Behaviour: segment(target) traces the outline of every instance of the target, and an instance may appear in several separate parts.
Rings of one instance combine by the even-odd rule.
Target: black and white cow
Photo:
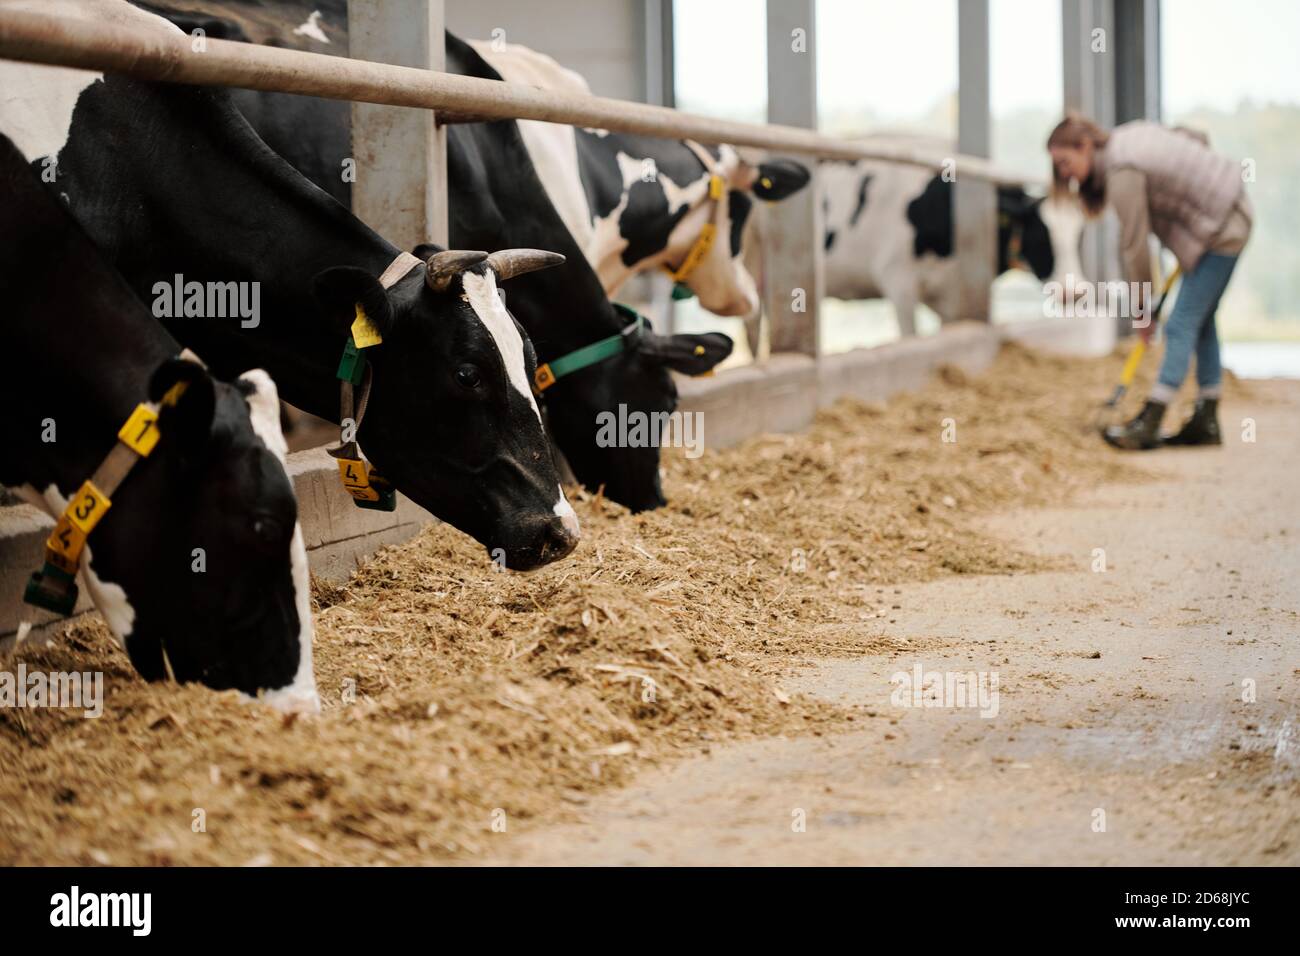
[[[842,299],[886,298],[893,302],[902,334],[914,332],[916,306],[926,304],[946,322],[960,317],[952,209],[953,183],[923,168],[866,160],[855,162],[824,162],[819,169],[825,224],[825,294]],[[998,275],[1013,268],[1027,268],[1041,280],[1067,275],[1082,276],[1078,252],[1083,223],[1081,214],[1065,205],[1034,199],[1017,187],[999,186],[998,191]]]
[[[617,311],[542,186],[516,122],[453,124],[447,128],[451,243],[467,249],[530,245],[564,254],[565,264],[511,281],[510,309],[527,331],[542,361],[548,362],[629,328],[628,319]],[[732,341],[721,334],[660,336],[648,328],[621,354],[561,379],[544,393],[548,426],[578,479],[590,489],[603,488],[605,496],[638,511],[663,505],[657,447],[619,447],[598,442],[598,414],[621,407],[650,416],[673,411],[678,397],[669,369],[692,375],[708,371],[729,354]],[[185,30],[203,29],[207,36],[298,48],[331,55],[348,55],[346,7],[340,0],[285,0],[271,4],[237,0],[188,0],[150,5]],[[339,175],[342,161],[352,156],[348,103],[237,89],[232,97],[265,142],[321,188],[347,205],[351,186]],[[470,46],[447,33],[447,69],[452,72],[489,79],[501,78]]]
[[[21,496],[56,517],[114,447],[119,429],[141,401],[158,399],[180,380],[189,384],[177,404],[160,410],[157,446],[131,468],[89,537],[81,558],[80,578],[138,671],[149,681],[164,678],[169,664],[176,679],[258,695],[285,709],[319,710],[312,669],[312,623],[306,553],[286,468],[275,384],[263,370],[247,372],[232,384],[216,381],[201,365],[176,357],[181,349],[109,266],[60,202],[42,185],[14,145],[0,134],[0,327],[4,330],[6,373],[0,380],[0,398],[7,415],[6,450],[0,458],[0,484],[20,489]]]
[[[722,316],[752,317],[759,309],[758,287],[742,260],[742,239],[755,197],[772,202],[786,198],[806,186],[811,176],[802,164],[788,160],[747,163],[732,146],[702,146],[681,141],[522,120],[518,125],[546,191],[611,297],[635,274],[656,268],[681,275],[681,282],[693,291],[705,309]],[[548,56],[516,44],[471,40],[473,48],[506,82],[580,95],[591,95],[585,79]],[[710,190],[715,174],[721,180],[722,190]],[[715,238],[701,242],[707,228]]]
[[[627,329],[629,320],[614,309],[599,279],[549,199],[533,165],[516,121],[452,125],[447,141],[451,236],[455,244],[538,243],[566,255],[565,266],[525,277],[519,282],[527,301],[511,298],[512,307],[528,330],[542,359],[548,362]],[[545,392],[549,427],[578,479],[590,489],[603,488],[606,496],[637,511],[665,504],[659,473],[660,448],[603,446],[597,439],[599,415],[624,409],[649,421],[675,410],[678,392],[668,370],[695,376],[709,370],[731,353],[731,339],[719,333],[659,335],[648,327],[618,355],[559,380]],[[496,72],[470,47],[450,34],[446,37],[448,70],[465,75],[496,79]]]
[[[274,376],[288,402],[336,423],[341,417],[336,371],[359,303],[382,335],[382,343],[367,350],[374,383],[357,437],[366,454],[392,483],[414,501],[504,556],[508,567],[523,571],[569,554],[577,540],[577,520],[559,485],[532,389],[533,349],[502,302],[498,282],[559,261],[559,256],[521,251],[474,257],[440,257],[406,267],[388,289],[378,280],[402,253],[289,167],[257,137],[223,91],[134,81],[123,77],[0,62],[0,123],[37,168],[56,172],[54,188],[115,266],[146,301],[181,275],[186,283],[241,283],[259,290],[261,314],[255,328],[237,319],[167,318],[168,329],[223,376],[260,364]],[[34,5],[44,12],[174,32],[176,27],[121,0],[47,0]],[[0,0],[0,7],[32,7],[34,0]]]

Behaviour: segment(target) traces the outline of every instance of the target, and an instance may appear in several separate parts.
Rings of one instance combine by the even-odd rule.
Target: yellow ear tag
[[[715,175],[711,175],[709,186],[709,197],[714,201],[722,199],[724,192],[724,182],[721,176]]]
[[[90,534],[103,516],[111,506],[111,500],[88,479],[83,484],[74,497],[70,500],[63,513],[75,527],[86,536]]]
[[[773,186],[773,182],[770,178],[765,176],[760,181],[764,189],[771,190]]]
[[[360,303],[355,303],[356,317],[351,327],[352,336],[356,347],[362,349],[382,343],[382,337]]]
[[[79,560],[87,539],[86,533],[74,524],[66,513],[59,518],[54,530],[46,542],[46,561],[68,574],[74,574],[78,571]]]
[[[703,356],[705,353],[705,348],[701,345],[696,345],[694,349],[694,356]]]
[[[141,402],[118,433],[118,439],[141,457],[147,457],[156,445],[159,437],[159,432],[157,428],[158,414]]]
[[[380,493],[371,485],[369,472],[364,461],[350,458],[337,458],[337,466],[345,489],[354,499],[366,501],[377,501]]]
[[[179,401],[186,391],[189,383],[183,380],[175,382],[164,395],[159,405],[165,406],[174,407]]]

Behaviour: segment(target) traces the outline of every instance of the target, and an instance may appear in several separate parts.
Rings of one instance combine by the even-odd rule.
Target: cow
[[[291,404],[350,429],[384,477],[418,504],[478,540],[510,569],[527,570],[566,556],[577,543],[578,523],[559,482],[532,389],[536,354],[503,302],[500,282],[560,263],[560,255],[528,249],[438,250],[422,261],[393,246],[297,173],[258,138],[223,90],[141,82],[124,77],[5,62],[0,65],[0,129],[9,132],[34,166],[55,180],[51,185],[140,297],[154,302],[180,282],[245,287],[261,298],[256,321],[168,316],[163,323],[182,343],[203,355],[216,374],[228,376],[251,365],[265,366]],[[121,0],[0,0],[0,9],[21,8],[175,33],[178,28]],[[350,335],[364,319],[365,364],[344,353]],[[357,378],[353,391],[341,387],[337,375],[344,364]]]
[[[543,392],[547,422],[556,443],[581,484],[636,512],[664,505],[657,447],[621,447],[599,441],[599,415],[622,408],[650,419],[674,411],[678,395],[669,370],[694,376],[708,371],[729,355],[732,341],[720,333],[660,335],[648,320],[615,307],[545,191],[515,121],[448,125],[448,182],[451,244],[465,248],[535,246],[564,254],[565,264],[512,281],[510,308],[529,334],[544,368],[599,343],[613,351],[600,361],[560,377]],[[348,103],[237,89],[232,98],[264,141],[315,184],[345,205],[350,202],[350,184],[340,176],[340,164],[352,154]],[[206,36],[296,48],[331,55],[347,55],[346,7],[338,0],[265,4],[230,0],[179,0],[149,5],[187,32],[202,28]],[[467,44],[448,32],[445,38],[448,71],[497,81],[501,77]],[[328,43],[297,29],[319,10],[313,27]]]
[[[518,124],[534,164],[550,198],[611,297],[636,273],[662,269],[697,296],[702,307],[720,316],[754,317],[760,308],[757,287],[742,258],[742,238],[755,198],[779,202],[807,186],[811,175],[805,166],[788,159],[749,163],[731,146],[703,146],[697,143],[522,120]],[[579,95],[591,94],[585,79],[545,55],[518,44],[470,41],[472,48],[507,82]]]
[[[100,475],[124,423],[135,421],[127,437],[151,436],[156,443],[126,471],[97,524],[92,527],[79,556],[60,551],[72,565],[42,571],[54,577],[75,570],[137,671],[150,682],[171,677],[258,696],[285,710],[319,710],[312,665],[312,622],[306,552],[285,460],[275,383],[263,370],[248,371],[230,384],[217,380],[195,362],[177,357],[180,347],[111,268],[59,201],[41,184],[11,140],[0,135],[0,294],[7,366],[0,393],[8,418],[6,453],[0,457],[0,482],[56,519],[85,493],[81,483]],[[155,422],[132,417],[140,402],[158,402],[179,383],[186,386],[172,404],[163,403]],[[54,534],[71,543],[76,533],[60,523]],[[63,585],[69,611],[76,592]]]
[[[954,188],[950,178],[927,169],[880,161],[864,160],[854,162],[830,161],[821,164],[820,177],[824,221],[825,295],[843,299],[888,298],[895,307],[901,335],[914,333],[916,305],[929,305],[945,322],[960,318],[952,209]],[[997,274],[1024,267],[1044,281],[1063,275],[1082,276],[1078,253],[1083,217],[1065,204],[1031,198],[1021,187],[997,186]],[[935,155],[942,155],[940,144],[935,146]]]

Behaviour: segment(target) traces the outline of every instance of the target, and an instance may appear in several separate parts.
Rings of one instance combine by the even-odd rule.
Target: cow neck
[[[40,430],[24,435],[26,452],[13,457],[32,463],[17,482],[5,476],[5,484],[31,483],[41,493],[52,483],[68,495],[92,472],[112,447],[118,429],[138,403],[146,397],[148,381],[160,365],[182,349],[146,315],[120,328],[130,334],[80,337],[81,328],[74,327],[92,322],[102,306],[80,312],[75,323],[58,322],[57,333],[61,341],[77,341],[87,351],[76,357],[47,343],[27,351],[24,363],[31,386],[17,390],[20,409],[25,408],[23,419],[38,424],[48,417],[57,429],[55,442],[41,441]],[[128,314],[141,308],[134,301],[120,311]],[[69,374],[69,362],[76,362],[76,374]],[[83,276],[78,281],[95,286]],[[57,389],[48,385],[58,381]]]
[[[170,328],[204,357],[221,376],[230,377],[256,365],[267,369],[286,400],[322,418],[337,420],[339,408],[336,368],[347,333],[324,315],[311,294],[311,281],[328,267],[354,266],[378,277],[400,253],[394,247],[288,165],[258,138],[225,94],[180,87],[174,95],[200,99],[187,122],[208,124],[201,150],[179,138],[170,174],[150,181],[166,191],[153,197],[159,204],[174,201],[177,195],[223,197],[218,201],[206,201],[196,215],[169,217],[183,231],[176,251],[161,253],[176,267],[156,270],[165,279],[191,265],[194,279],[260,282],[260,324],[256,330],[241,329],[238,319],[205,321],[199,328],[193,319],[172,322]],[[173,91],[164,88],[151,95],[167,95]]]
[[[448,192],[452,199],[450,245],[457,249],[539,248],[565,255],[565,265],[510,279],[508,291],[509,308],[528,333],[542,363],[621,331],[625,323],[616,313],[588,260],[553,206],[533,166],[515,122],[455,124],[448,127]],[[497,77],[461,42],[448,33],[449,69],[464,75]],[[505,162],[502,157],[525,157],[520,163]]]
[[[6,349],[16,356],[0,394],[5,398],[7,413],[32,426],[14,430],[15,439],[0,456],[0,481],[6,484],[31,484],[42,492],[51,482],[67,493],[82,481],[112,446],[114,434],[137,403],[145,397],[149,379],[161,363],[181,348],[151,317],[119,275],[109,268],[84,232],[73,226],[66,211],[24,167],[17,176],[5,176],[6,200],[0,204],[0,230],[17,240],[2,266],[19,277],[18,298],[7,301],[0,326],[6,329]],[[42,422],[50,418],[56,430],[54,442],[42,441]]]

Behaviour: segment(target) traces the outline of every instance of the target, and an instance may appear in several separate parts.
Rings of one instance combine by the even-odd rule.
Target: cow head
[[[565,261],[562,256],[535,250],[510,250],[494,253],[443,251],[431,246],[416,251],[427,262],[386,289],[370,272],[352,267],[329,268],[316,277],[313,291],[322,308],[336,319],[341,337],[351,327],[360,304],[382,336],[383,342],[365,351],[373,372],[369,403],[357,436],[364,452],[388,479],[419,504],[481,542],[495,560],[514,570],[529,570],[569,554],[579,538],[577,520],[563,493],[531,388],[536,361],[531,345],[505,305],[498,281]]]
[[[1084,274],[1081,257],[1082,237],[1086,219],[1084,208],[1080,202],[1066,197],[1052,196],[1038,203],[1038,213],[1049,233],[1056,267],[1050,279],[1058,285],[1062,299],[1069,295],[1080,295],[1084,293],[1087,280]]]
[[[756,315],[760,305],[756,282],[742,260],[742,240],[754,197],[772,202],[784,199],[808,185],[811,175],[805,166],[791,160],[776,160],[755,164],[745,161],[729,146],[721,146],[700,178],[683,185],[679,197],[686,211],[674,210],[679,220],[672,226],[660,259],[670,272],[680,274],[680,281],[696,295],[702,307],[718,315],[745,317]],[[715,187],[713,175],[720,177],[722,189]],[[712,242],[700,238],[711,232]]]
[[[1030,197],[1019,187],[999,186],[998,192],[998,274],[1013,268],[1024,267],[1033,272],[1039,279],[1047,280],[1055,271],[1055,255],[1051,235],[1040,214],[1042,200]]]
[[[107,623],[124,645],[136,669],[148,680],[197,681],[216,689],[237,689],[286,709],[318,711],[311,656],[312,628],[307,562],[294,495],[284,467],[285,443],[279,427],[279,403],[275,386],[263,371],[249,372],[234,384],[218,383],[198,364],[173,358],[156,370],[148,390],[155,402],[180,381],[187,387],[175,405],[162,407],[158,423],[160,439],[150,456],[134,468],[113,497],[113,505],[91,537],[83,564],[87,584]]]
[[[576,477],[586,488],[603,489],[604,495],[636,512],[657,508],[666,504],[660,481],[659,448],[619,440],[611,443],[602,436],[601,423],[608,420],[651,421],[653,416],[671,414],[677,407],[678,393],[669,370],[697,376],[710,370],[730,354],[733,341],[721,333],[660,335],[654,332],[648,320],[643,318],[640,332],[629,325],[626,347],[619,355],[560,379],[547,392],[548,422]]]
[[[1026,268],[1054,289],[1059,301],[1085,293],[1085,281],[1080,258],[1081,240],[1085,217],[1080,204],[1067,198],[1033,199],[1018,188],[1000,187],[998,195],[999,209],[999,273],[1017,267]]]

